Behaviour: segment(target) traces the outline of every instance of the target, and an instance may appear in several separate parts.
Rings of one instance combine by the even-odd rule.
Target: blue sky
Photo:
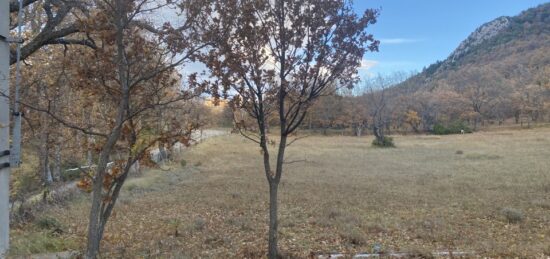
[[[406,0],[355,0],[354,4],[357,12],[362,12],[367,8],[381,8],[381,13],[377,23],[368,29],[377,39],[381,40],[380,50],[376,53],[367,53],[364,58],[363,67],[360,71],[362,77],[378,73],[387,74],[397,71],[421,71],[423,67],[430,65],[436,61],[445,59],[459,44],[463,40],[480,25],[501,16],[513,16],[518,14],[522,11],[549,1],[539,0],[418,0],[414,1]]]

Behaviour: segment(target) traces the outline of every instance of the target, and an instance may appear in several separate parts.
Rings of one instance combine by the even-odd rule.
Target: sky
[[[501,16],[514,16],[527,9],[549,1],[539,0],[418,0],[414,1],[406,0],[354,0],[354,9],[361,14],[366,8],[380,8],[381,12],[377,23],[369,27],[368,31],[373,34],[375,38],[381,41],[379,52],[365,54],[360,73],[362,78],[369,77],[376,74],[390,74],[394,72],[404,72],[419,71],[437,61],[445,59],[470,33],[483,24]]]

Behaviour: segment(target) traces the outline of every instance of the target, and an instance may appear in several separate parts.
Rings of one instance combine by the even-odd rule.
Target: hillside
[[[495,64],[505,61],[510,61],[513,67],[527,66],[532,70],[540,69],[540,66],[549,65],[550,57],[549,49],[550,45],[550,2],[535,8],[528,9],[517,16],[511,17],[503,16],[480,26],[451,53],[448,58],[444,60],[431,65],[422,72],[420,76],[429,79],[441,77],[454,70],[458,70],[467,66],[471,66],[492,65],[498,72],[505,73]],[[537,55],[537,59],[532,60]]]
[[[410,78],[392,89],[393,96],[400,99],[410,96],[428,96],[441,101],[441,96],[456,96],[451,98],[467,107],[472,106],[459,114],[446,114],[445,118],[452,118],[453,120],[496,121],[500,122],[513,117],[518,122],[523,118],[530,121],[542,121],[547,119],[550,83],[550,2],[524,11],[517,16],[509,17],[503,16],[482,25],[469,35],[445,60],[436,62],[425,69],[420,73]],[[438,105],[447,109],[449,105],[456,105],[456,103]],[[408,107],[412,109],[419,107]]]

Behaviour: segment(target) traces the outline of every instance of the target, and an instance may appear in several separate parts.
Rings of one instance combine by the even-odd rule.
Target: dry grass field
[[[394,137],[397,148],[383,149],[370,147],[371,138],[313,136],[302,139],[289,147],[287,160],[306,160],[286,165],[280,191],[280,246],[285,255],[301,259],[313,252],[372,252],[375,246],[386,252],[411,252],[427,255],[429,251],[471,251],[475,256],[534,258],[550,255],[550,128],[542,129],[489,132],[449,136],[398,136]],[[102,251],[107,258],[199,258],[260,258],[266,249],[267,219],[267,184],[263,173],[259,148],[236,134],[209,139],[184,154],[186,166],[174,165],[172,170],[152,170],[137,178],[130,179],[107,229]],[[49,208],[37,215],[34,223],[13,230],[12,254],[17,255],[47,250],[84,249],[88,204],[85,194],[78,194],[69,203]],[[45,222],[54,217],[62,233],[53,235]]]

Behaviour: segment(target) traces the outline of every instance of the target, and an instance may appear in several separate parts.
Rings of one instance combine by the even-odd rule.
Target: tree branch
[[[19,1],[15,0],[11,0],[9,4],[9,12],[11,13],[18,12],[19,10]],[[25,7],[32,4],[33,3],[39,1],[37,0],[21,0],[24,2],[22,3],[24,9]]]

